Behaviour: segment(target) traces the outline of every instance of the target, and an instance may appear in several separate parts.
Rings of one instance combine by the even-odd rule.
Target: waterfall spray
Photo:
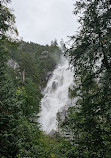
[[[41,124],[43,129],[46,133],[50,133],[52,129],[53,130],[57,130],[57,125],[56,116],[59,110],[63,109],[68,103],[69,99],[69,95],[68,94],[69,88],[73,82],[73,73],[69,68],[69,64],[68,59],[64,58],[66,57],[61,57],[61,58],[60,62],[55,70],[54,70],[52,75],[47,84],[46,88],[44,90],[44,96],[42,100],[41,101],[41,109],[39,121]]]

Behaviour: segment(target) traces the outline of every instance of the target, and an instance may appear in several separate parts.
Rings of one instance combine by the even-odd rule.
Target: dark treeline
[[[62,136],[67,135],[67,138],[63,138],[57,133],[52,137],[46,135],[40,130],[40,126],[37,122],[37,115],[40,111],[40,102],[42,97],[41,90],[46,84],[48,79],[58,62],[62,52],[58,45],[56,40],[52,42],[50,46],[48,45],[44,46],[31,42],[19,41],[8,36],[7,32],[17,34],[17,30],[14,26],[15,21],[15,17],[7,6],[10,0],[2,0],[0,3],[0,74],[0,158],[21,158],[25,157],[34,158],[111,158],[111,5],[110,0],[96,0],[88,1],[90,0],[76,1],[74,12],[76,14],[82,15],[79,20],[81,27],[79,32],[76,36],[72,36],[71,39],[73,42],[72,47],[65,53],[70,57],[70,61],[74,67],[74,86],[69,91],[72,99],[76,98],[77,100],[76,105],[72,106],[68,109],[66,117],[64,121],[61,121],[60,117],[58,117],[59,124]]]

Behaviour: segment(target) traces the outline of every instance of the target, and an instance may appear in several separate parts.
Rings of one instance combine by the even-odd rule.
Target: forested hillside
[[[72,100],[76,98],[76,104],[71,105],[64,116],[63,120],[58,113],[58,118],[60,133],[56,132],[51,136],[46,134],[42,131],[39,123],[38,122],[38,114],[40,111],[40,103],[43,96],[41,91],[47,84],[48,80],[59,61],[62,51],[59,47],[56,40],[52,41],[50,45],[43,46],[32,42],[28,42],[17,40],[17,38],[13,38],[12,34],[18,35],[17,29],[15,27],[15,18],[12,12],[8,7],[10,0],[2,0],[0,3],[0,157],[3,158],[78,158],[111,158],[111,2],[108,0],[93,0],[91,1],[87,0],[79,1],[75,4],[74,13],[81,15],[79,20],[81,27],[77,35],[70,37],[73,43],[70,49],[65,52],[65,55],[69,57],[71,65],[74,67],[74,82],[73,86],[69,88],[69,95]]]
[[[35,82],[42,86],[43,87],[46,83],[48,78],[47,73],[53,71],[53,70],[59,61],[60,57],[62,53],[61,49],[58,46],[56,40],[51,44],[51,46],[48,45],[44,46],[30,42],[30,43],[22,41],[19,42],[12,46],[10,44],[8,48],[8,41],[6,46],[9,52],[9,56],[11,60],[12,58],[19,66],[20,72],[26,71],[25,72],[26,76],[24,77],[28,77],[30,78]]]

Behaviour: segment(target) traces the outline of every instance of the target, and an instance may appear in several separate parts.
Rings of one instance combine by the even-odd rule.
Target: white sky
[[[57,38],[58,44],[62,38],[64,41],[68,41],[67,35],[68,36],[72,35],[77,31],[78,25],[76,18],[77,19],[73,14],[73,5],[76,0],[12,0],[12,2],[11,6],[14,10],[14,14],[16,17],[16,24],[19,34],[20,37],[23,37],[23,40],[35,42],[39,44],[50,44],[51,41]]]

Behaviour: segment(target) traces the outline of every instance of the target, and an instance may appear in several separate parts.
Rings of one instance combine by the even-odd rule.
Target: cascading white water
[[[62,57],[60,63],[57,67],[53,72],[52,76],[49,80],[45,89],[43,93],[44,93],[44,96],[42,100],[41,101],[41,109],[39,121],[41,124],[43,129],[46,133],[50,133],[51,130],[55,130],[57,129],[57,125],[56,116],[58,112],[60,109],[65,107],[68,103],[69,99],[68,90],[70,86],[73,82],[73,74],[69,68],[69,64],[67,59],[64,57]]]

